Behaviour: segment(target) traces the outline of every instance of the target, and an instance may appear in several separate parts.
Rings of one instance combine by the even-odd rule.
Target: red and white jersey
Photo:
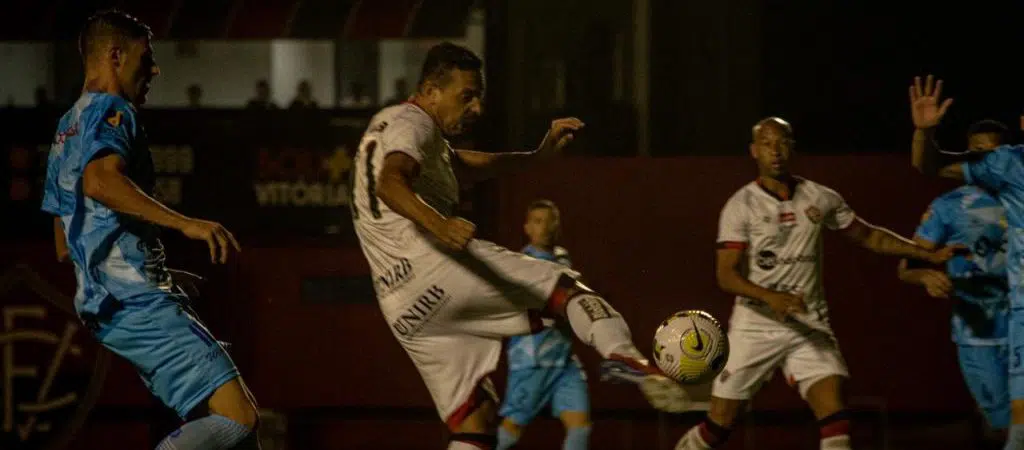
[[[735,193],[727,202],[720,215],[718,238],[719,247],[745,249],[746,261],[744,272],[748,280],[757,285],[772,290],[803,294],[807,313],[794,316],[798,321],[817,329],[830,330],[822,280],[822,228],[843,229],[851,225],[857,216],[836,191],[806,179],[798,178],[790,198],[780,198],[762,187],[758,182],[751,182]],[[737,297],[730,324],[734,328],[762,329],[778,327],[780,323],[764,302],[743,297]]]
[[[378,297],[383,297],[409,282],[414,277],[413,268],[418,255],[427,254],[434,238],[411,221],[390,209],[375,195],[379,175],[386,156],[395,152],[406,153],[420,164],[419,174],[413,185],[413,190],[422,200],[445,216],[451,215],[459,200],[459,188],[451,163],[455,153],[433,120],[424,110],[410,102],[385,108],[374,116],[362,138],[354,160],[351,205],[355,231],[371,269]]]

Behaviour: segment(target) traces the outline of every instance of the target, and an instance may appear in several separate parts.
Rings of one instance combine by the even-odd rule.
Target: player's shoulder
[[[731,195],[726,202],[726,207],[747,206],[751,203],[757,194],[757,190],[760,189],[755,180],[742,186]]]
[[[809,179],[804,177],[796,177],[800,184],[800,189],[814,196],[824,196],[841,197],[838,191],[826,185]]]
[[[435,125],[430,116],[420,107],[412,103],[407,102],[386,107],[379,111],[371,120],[369,129],[383,132],[387,131],[422,134],[432,133]]]
[[[104,122],[115,128],[127,122],[134,121],[136,110],[132,103],[120,96],[104,93],[86,93],[76,103],[75,108],[81,111],[80,122],[85,123],[99,124]]]
[[[555,246],[552,251],[553,256],[556,258],[564,258],[569,256],[569,253],[567,249],[561,246]]]

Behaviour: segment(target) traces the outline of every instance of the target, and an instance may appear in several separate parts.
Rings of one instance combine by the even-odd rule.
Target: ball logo
[[[710,337],[707,332],[694,328],[683,335],[683,337],[680,341],[680,347],[683,354],[691,358],[703,358],[707,353],[709,348],[708,344]]]
[[[771,270],[775,268],[778,260],[777,255],[773,252],[768,250],[764,250],[757,253],[755,261],[756,265],[763,270]]]
[[[4,357],[0,369],[3,379],[3,386],[0,391],[0,448],[43,450],[64,448],[81,425],[95,402],[102,386],[110,356],[83,327],[74,313],[71,299],[58,291],[26,266],[18,265],[0,276],[0,344]]]

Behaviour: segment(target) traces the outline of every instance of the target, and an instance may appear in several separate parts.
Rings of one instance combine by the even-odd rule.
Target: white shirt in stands
[[[458,185],[451,163],[455,153],[431,117],[419,107],[410,102],[385,108],[374,116],[362,138],[354,161],[351,205],[354,224],[363,252],[369,263],[378,297],[382,298],[409,282],[415,275],[416,258],[425,255],[437,255],[437,251],[431,251],[433,238],[424,230],[420,230],[413,222],[390,209],[375,194],[378,178],[386,156],[395,152],[406,153],[420,164],[419,174],[413,185],[413,190],[422,200],[445,216],[451,215],[459,199]]]
[[[851,225],[856,215],[836,191],[806,179],[798,178],[790,199],[779,198],[765,189],[757,181],[747,184],[732,196],[721,211],[717,241],[720,247],[745,249],[746,264],[743,272],[749,281],[766,289],[803,294],[808,313],[794,315],[797,321],[816,329],[830,330],[827,307],[822,282],[822,228],[843,229]],[[736,329],[754,329],[777,328],[781,325],[766,304],[760,301],[738,296],[729,325]]]

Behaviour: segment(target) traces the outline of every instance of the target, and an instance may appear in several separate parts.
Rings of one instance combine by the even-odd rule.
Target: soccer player
[[[1009,375],[1009,393],[1011,401],[1011,421],[1005,450],[1024,450],[1024,363],[1019,356],[1024,350],[1024,292],[1021,261],[1024,256],[1024,158],[1024,145],[1004,145],[984,154],[981,158],[968,158],[968,161],[950,162],[951,154],[940,151],[934,132],[954,100],[948,98],[940,102],[943,82],[929,75],[923,83],[917,76],[909,90],[912,118],[915,128],[912,144],[912,165],[922,173],[960,180],[983,189],[996,197],[1005,209],[1007,224],[1007,274],[1009,289],[1009,321],[1007,339],[1010,358]],[[965,157],[971,154],[959,153]]]
[[[722,290],[737,296],[729,325],[730,355],[726,366],[713,383],[710,411],[707,419],[684,435],[675,448],[686,450],[716,448],[724,443],[745,405],[777,368],[781,368],[788,382],[799,390],[818,420],[821,449],[849,449],[849,416],[843,396],[843,384],[848,372],[830,325],[822,282],[822,229],[837,230],[857,244],[876,253],[913,258],[938,263],[946,261],[952,253],[952,249],[931,250],[923,248],[884,229],[870,225],[858,217],[838,193],[820,184],[791,174],[788,167],[794,148],[793,130],[787,121],[771,116],[754,125],[750,150],[759,172],[757,180],[744,186],[727,201],[720,215],[716,269],[718,284]]]
[[[509,337],[507,353],[509,369],[506,398],[499,412],[503,420],[498,432],[497,450],[507,450],[517,442],[524,427],[545,407],[549,405],[553,415],[561,420],[566,430],[563,450],[587,450],[590,431],[589,404],[585,375],[577,358],[573,353],[571,331],[564,328],[564,322],[554,325],[544,318],[543,326],[533,334]],[[556,244],[560,231],[560,210],[551,200],[537,200],[528,205],[524,231],[530,242],[522,251],[526,255],[571,267],[571,260],[566,249]]]
[[[555,120],[535,152],[489,153],[451,149],[445,137],[461,135],[481,114],[483,93],[482,62],[470,50],[445,42],[429,50],[412,101],[385,108],[373,117],[354,157],[353,220],[360,244],[372,270],[379,305],[395,336],[419,370],[438,411],[453,433],[448,449],[491,449],[495,444],[498,400],[488,376],[498,364],[503,338],[531,333],[527,310],[542,310],[548,315],[568,320],[575,335],[600,353],[609,377],[637,383],[649,401],[660,410],[681,411],[690,403],[682,387],[653,368],[633,345],[629,330],[621,315],[596,293],[576,281],[577,273],[558,263],[527,257],[474,237],[475,225],[452,214],[458,199],[458,183],[520,168],[558,155],[585,125],[575,117]]]
[[[148,388],[187,422],[159,444],[157,449],[258,449],[256,405],[225,349],[185,307],[186,296],[177,288],[165,265],[164,249],[158,237],[159,226],[178,230],[187,237],[208,243],[211,261],[222,263],[239,247],[233,236],[221,224],[182,216],[152,198],[153,164],[142,125],[137,119],[136,108],[144,103],[152,80],[159,72],[152,50],[150,29],[136,19],[119,11],[104,11],[88,19],[80,36],[80,48],[85,67],[85,81],[82,95],[60,121],[49,154],[42,210],[55,215],[54,230],[59,259],[71,258],[78,283],[74,307],[84,323],[105,347],[132,362]]]
[[[970,255],[957,256],[948,261],[944,271],[926,267],[914,267],[906,260],[901,261],[899,268],[900,280],[922,286],[930,296],[937,298],[955,298],[952,322],[952,337],[957,346],[960,365],[965,382],[991,428],[1004,436],[1010,421],[1010,407],[1006,337],[1008,330],[1009,289],[1006,276],[1006,235],[1007,221],[1004,208],[992,194],[977,186],[965,185],[939,196],[929,205],[913,238],[918,245],[928,248],[951,244],[962,245],[970,249]],[[973,124],[968,130],[968,150],[979,153],[993,150],[1005,142],[1008,128],[997,121],[985,120]]]

